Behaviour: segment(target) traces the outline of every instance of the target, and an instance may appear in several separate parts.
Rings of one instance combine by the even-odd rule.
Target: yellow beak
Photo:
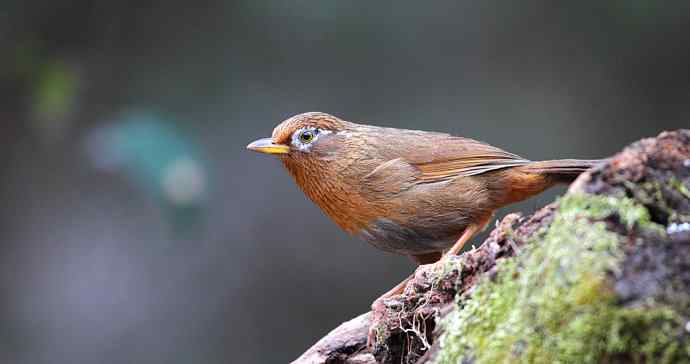
[[[278,144],[273,143],[271,138],[264,138],[255,141],[247,145],[247,149],[258,152],[262,153],[271,154],[286,154],[290,151],[290,147],[288,145]]]

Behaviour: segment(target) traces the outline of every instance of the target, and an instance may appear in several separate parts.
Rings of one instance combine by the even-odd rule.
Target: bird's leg
[[[381,305],[382,305],[384,300],[396,295],[402,293],[407,283],[414,277],[414,273],[388,291],[375,300],[372,306],[372,310]],[[438,261],[443,255],[439,252],[432,252],[424,254],[416,255],[410,255],[410,258],[414,261],[419,265],[430,264]]]
[[[376,299],[372,305],[372,310],[376,310],[377,308],[381,308],[385,300],[403,292],[406,285],[414,276],[414,274],[412,274],[394,287]]]
[[[469,225],[464,231],[460,238],[456,242],[445,254],[438,253],[434,253],[412,256],[410,257],[419,264],[427,264],[436,262],[440,260],[446,260],[449,256],[457,255],[468,241],[478,233],[482,231],[491,220],[493,214],[487,217],[482,219],[477,223]],[[385,310],[384,301],[398,294],[402,293],[406,285],[414,277],[414,273],[407,278],[375,300],[372,304],[372,311],[375,315]],[[367,339],[367,347],[372,348],[376,338],[376,331],[370,328]]]
[[[403,292],[406,285],[414,276],[414,273],[398,284],[390,290],[382,295],[373,302],[371,306],[372,313],[376,318],[376,315],[381,315],[385,310],[385,300],[390,298]],[[372,350],[376,340],[376,331],[373,325],[369,329],[367,339],[367,347]]]
[[[410,256],[416,261],[420,264],[426,264],[448,259],[451,255],[457,255],[468,241],[475,235],[483,230],[490,221],[493,215],[489,216],[481,220],[476,224],[472,224],[467,227],[461,236],[451,248],[444,254],[434,253],[418,256]],[[372,310],[374,315],[385,310],[384,304],[384,300],[402,292],[407,284],[414,276],[413,274],[377,299],[372,305]],[[372,349],[376,339],[376,332],[373,327],[370,327],[367,338],[367,347]]]
[[[469,225],[465,230],[461,236],[457,241],[444,255],[442,259],[444,260],[453,255],[457,255],[462,249],[467,242],[478,233],[482,231],[490,221],[492,216],[483,219],[478,223]]]
[[[408,282],[414,277],[414,273],[379,297],[372,303],[371,308],[374,313],[385,310],[384,303],[385,300],[390,298],[403,292]],[[416,255],[412,255],[409,257],[419,265],[435,263],[442,257],[442,253],[438,252],[433,252],[431,253]],[[367,340],[367,345],[370,349],[375,341],[376,332],[370,328]]]
[[[443,254],[440,252],[433,252],[429,253],[416,255],[411,255],[410,258],[419,265],[431,264],[436,262],[439,261]]]

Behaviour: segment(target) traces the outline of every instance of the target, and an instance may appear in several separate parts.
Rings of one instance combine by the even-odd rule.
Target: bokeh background
[[[337,324],[368,309],[371,300],[406,276],[414,266],[406,258],[383,253],[343,233],[303,196],[275,159],[245,151],[246,143],[269,134],[275,124],[296,113],[317,110],[379,125],[444,131],[483,140],[532,159],[609,156],[631,141],[690,124],[690,2],[641,0],[523,1],[269,1],[265,0],[185,2],[177,1],[40,1],[4,0],[0,12],[0,363],[278,363],[290,361]],[[557,190],[509,209],[527,212],[553,199]]]

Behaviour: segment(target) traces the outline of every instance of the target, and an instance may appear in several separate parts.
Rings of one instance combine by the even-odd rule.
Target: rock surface
[[[562,198],[526,218],[511,214],[502,219],[480,247],[443,263],[420,266],[402,295],[388,301],[383,309],[365,314],[342,325],[318,342],[294,363],[376,363],[611,362],[690,362],[690,130],[679,130],[634,143],[606,163],[582,175]],[[370,326],[376,330],[376,343],[370,352],[366,347],[366,336]]]

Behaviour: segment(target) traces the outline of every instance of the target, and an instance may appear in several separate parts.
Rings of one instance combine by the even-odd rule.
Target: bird
[[[277,156],[303,192],[344,231],[361,238],[381,250],[408,256],[418,264],[430,264],[459,253],[469,240],[484,229],[498,209],[533,196],[556,184],[571,182],[581,173],[603,160],[567,159],[532,161],[477,140],[443,133],[382,127],[350,122],[324,112],[307,112],[290,117],[275,127],[271,137],[257,140],[247,145],[247,149]],[[392,296],[401,293],[411,276],[374,301],[373,308]]]

